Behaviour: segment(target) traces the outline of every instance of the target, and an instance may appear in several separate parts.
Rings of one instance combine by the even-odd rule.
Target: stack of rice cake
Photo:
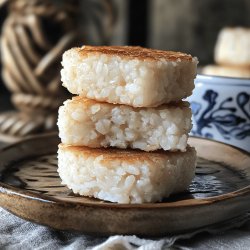
[[[216,43],[214,53],[215,64],[208,65],[202,68],[202,73],[207,75],[224,76],[229,77],[250,78],[250,28],[236,27],[227,27],[222,29],[219,33]]]
[[[194,87],[194,79],[196,75],[197,59],[183,53],[157,50],[129,46],[119,47],[114,46],[104,47],[83,46],[82,48],[74,48],[64,53],[63,58],[62,80],[63,84],[71,93],[79,95],[71,100],[67,100],[60,108],[58,121],[59,133],[62,142],[59,146],[58,155],[58,171],[63,183],[67,185],[74,193],[120,203],[138,203],[159,201],[173,193],[183,192],[188,187],[194,176],[196,161],[196,154],[195,149],[187,145],[188,134],[191,128],[191,111],[188,103],[181,100],[191,94]]]

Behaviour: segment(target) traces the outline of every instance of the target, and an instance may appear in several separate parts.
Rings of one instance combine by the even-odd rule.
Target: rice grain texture
[[[106,103],[101,103],[81,97],[75,97],[71,100],[65,101],[63,106],[60,107],[58,120],[59,136],[64,144],[68,144],[80,146],[87,146],[92,148],[105,147],[130,148],[139,149],[146,151],[152,151],[160,149],[175,151],[179,150],[184,151],[186,150],[188,135],[192,127],[191,120],[191,110],[187,102],[181,102],[177,104],[163,105],[156,108],[135,108],[124,105],[117,105]]]
[[[58,171],[63,184],[67,185],[74,193],[82,195],[119,203],[132,203],[155,202],[160,201],[171,194],[181,192],[187,189],[194,177],[196,161],[196,153],[194,148],[188,147],[186,152],[170,152],[160,151],[147,153],[135,150],[101,149],[92,149],[85,147],[72,146],[60,144],[58,152]]]
[[[71,93],[83,96],[90,99],[117,104],[124,104],[136,107],[155,107],[168,102],[179,101],[191,95],[194,87],[194,77],[195,79],[198,60],[189,55],[179,52],[165,51],[128,46],[104,46],[100,47],[88,46],[84,46],[80,48],[73,48],[67,51],[63,55],[61,77],[63,84]]]

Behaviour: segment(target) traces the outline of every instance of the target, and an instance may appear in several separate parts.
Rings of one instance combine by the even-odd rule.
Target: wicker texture
[[[63,51],[72,46],[77,41],[77,32],[75,28],[74,18],[68,5],[57,7],[57,5],[50,4],[49,1],[33,0],[31,1],[19,0],[11,3],[10,8],[10,13],[3,26],[2,41],[1,40],[2,52],[3,74],[4,81],[11,92],[16,93],[28,93],[35,96],[54,96],[61,97],[60,93],[62,92],[59,75],[61,55]],[[56,29],[61,30],[56,37],[51,32]],[[21,99],[19,96],[19,102],[16,103],[18,108]]]
[[[48,0],[14,0],[8,1],[9,7],[9,14],[4,23],[2,31],[1,43],[2,59],[2,74],[4,82],[12,94],[12,102],[19,112],[6,113],[0,114],[0,132],[3,136],[5,141],[13,141],[13,138],[19,139],[25,136],[37,133],[50,131],[56,129],[56,114],[58,108],[66,97],[66,91],[61,87],[60,74],[61,64],[60,64],[62,53],[69,48],[79,44],[81,31],[80,33],[77,23],[77,17],[79,17],[80,4],[79,0],[64,1]],[[114,19],[112,15],[112,3],[108,0],[103,1],[93,1],[92,5],[92,21],[101,37],[102,42],[107,40],[110,35]],[[102,23],[101,19],[100,12],[97,10],[102,10],[106,17]]]
[[[56,114],[52,113],[32,115],[27,114],[22,112],[10,111],[11,112],[6,112],[0,116],[0,132],[1,130],[0,139],[2,141],[10,142],[14,142],[24,137],[26,137],[34,134],[41,133],[45,131],[52,131],[55,126],[57,118]]]

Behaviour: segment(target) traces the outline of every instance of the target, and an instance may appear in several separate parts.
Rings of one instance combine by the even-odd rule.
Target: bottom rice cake
[[[98,149],[60,144],[58,152],[58,172],[62,180],[62,184],[66,184],[74,193],[86,196],[93,197],[108,201],[120,203],[134,203],[155,202],[160,201],[171,194],[181,192],[187,189],[195,175],[196,159],[196,152],[194,148],[188,146],[186,152],[168,152],[161,150],[153,152],[145,152],[137,150],[107,149]]]
[[[58,121],[59,133],[62,143],[80,146],[86,146],[94,148],[105,147],[130,148],[139,149],[145,151],[152,151],[160,149],[175,151],[179,150],[184,151],[186,150],[188,135],[192,127],[191,118],[191,110],[188,102],[182,102],[160,106],[155,108],[134,108],[129,106],[105,103],[101,103],[94,100],[86,99],[82,97],[75,97],[71,100],[65,101],[63,106],[60,107]]]

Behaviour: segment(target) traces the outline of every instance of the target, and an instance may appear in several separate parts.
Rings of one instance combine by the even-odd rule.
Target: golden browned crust
[[[164,59],[164,60],[168,61],[172,61],[174,62],[179,60],[184,61],[192,61],[192,56],[184,53],[171,51],[166,51],[153,49],[143,48],[139,46],[83,46],[80,48],[73,48],[73,49],[78,51],[81,55],[81,56],[85,56],[95,54],[101,54],[118,56],[124,58],[143,60],[151,60],[156,61]]]
[[[118,107],[116,106],[122,107],[122,106],[131,108],[136,111],[138,110],[149,109],[150,108],[138,108],[129,106],[122,104],[115,104],[103,102],[98,101],[91,99],[86,98],[82,96],[74,96],[70,102],[71,105],[76,105],[80,103],[86,107],[88,107],[97,104],[108,106],[112,108],[113,107]],[[189,107],[189,103],[185,101],[182,101],[178,102],[173,102],[168,104],[164,104],[154,108],[155,110],[159,110],[169,108],[174,108],[178,107],[180,108]]]
[[[118,160],[125,161],[129,163],[137,162],[139,161],[143,162],[144,161],[151,162],[156,159],[158,160],[163,159],[167,160],[168,158],[173,156],[177,156],[181,157],[185,153],[183,152],[173,152],[161,150],[159,150],[152,152],[147,152],[139,150],[133,149],[127,149],[105,148],[90,148],[83,146],[74,146],[66,144],[59,144],[59,149],[63,151],[69,151],[79,155],[83,155],[86,157],[96,157],[101,156],[103,157],[102,162],[106,162]],[[195,149],[189,146],[188,145],[186,153],[189,153],[193,152],[194,150]]]

